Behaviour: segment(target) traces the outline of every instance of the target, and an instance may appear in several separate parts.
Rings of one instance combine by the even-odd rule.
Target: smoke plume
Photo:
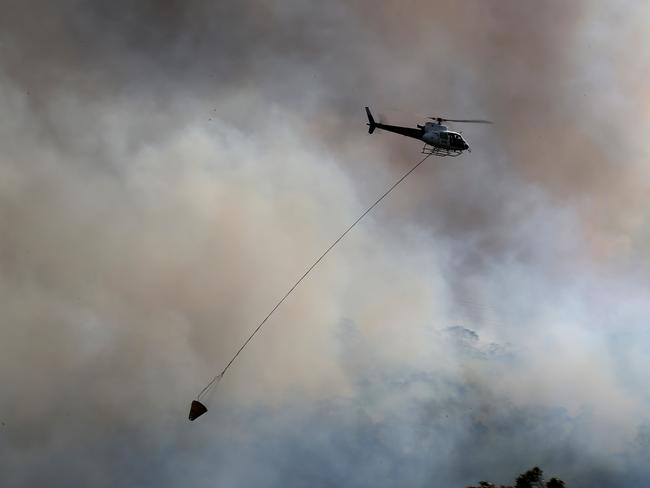
[[[650,222],[645,202],[650,190],[649,152],[643,135],[650,127],[650,98],[644,79],[650,65],[647,28],[650,10],[637,2],[469,2],[121,1],[68,0],[56,3],[4,0],[0,22],[0,485],[5,486],[413,486],[462,487],[485,477],[503,483],[535,464],[572,486],[641,487],[648,478],[649,349]],[[186,421],[190,401],[315,258],[420,156],[417,142],[379,131],[370,136],[365,129],[365,104],[392,123],[414,126],[426,116],[493,119],[494,126],[458,126],[474,151],[454,160],[431,158],[331,252],[278,311],[231,368],[207,403],[210,412],[195,423]]]

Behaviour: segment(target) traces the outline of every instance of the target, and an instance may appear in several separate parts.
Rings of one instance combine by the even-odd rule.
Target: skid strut
[[[421,151],[422,154],[431,155],[441,157],[456,157],[462,154],[462,151],[460,150],[445,148],[434,146],[428,145],[430,144],[425,144]]]

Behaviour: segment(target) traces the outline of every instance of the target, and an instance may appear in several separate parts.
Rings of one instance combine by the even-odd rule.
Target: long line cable
[[[343,238],[394,189],[424,162],[432,154],[428,154],[423,158],[402,176],[369,207],[333,242],[305,272],[276,304],[268,314],[258,325],[226,365],[222,371],[214,376],[206,386],[201,390],[197,396],[197,400],[200,400],[223,376],[239,355],[272,315],[306,277]]]

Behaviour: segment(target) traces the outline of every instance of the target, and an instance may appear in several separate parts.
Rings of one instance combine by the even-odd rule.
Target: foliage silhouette
[[[518,476],[515,483],[514,488],[567,488],[563,480],[553,477],[548,482],[544,482],[543,472],[539,467],[535,467]],[[487,481],[479,481],[477,486],[469,486],[466,488],[513,488],[513,485],[499,485],[499,486]]]

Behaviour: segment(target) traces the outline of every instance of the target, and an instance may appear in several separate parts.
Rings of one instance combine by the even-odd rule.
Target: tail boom
[[[365,108],[368,118],[369,134],[372,134],[376,128],[395,133],[416,139],[421,140],[424,133],[424,129],[423,126],[418,126],[418,128],[414,128],[398,126],[388,125],[389,124],[376,123],[368,107]]]

